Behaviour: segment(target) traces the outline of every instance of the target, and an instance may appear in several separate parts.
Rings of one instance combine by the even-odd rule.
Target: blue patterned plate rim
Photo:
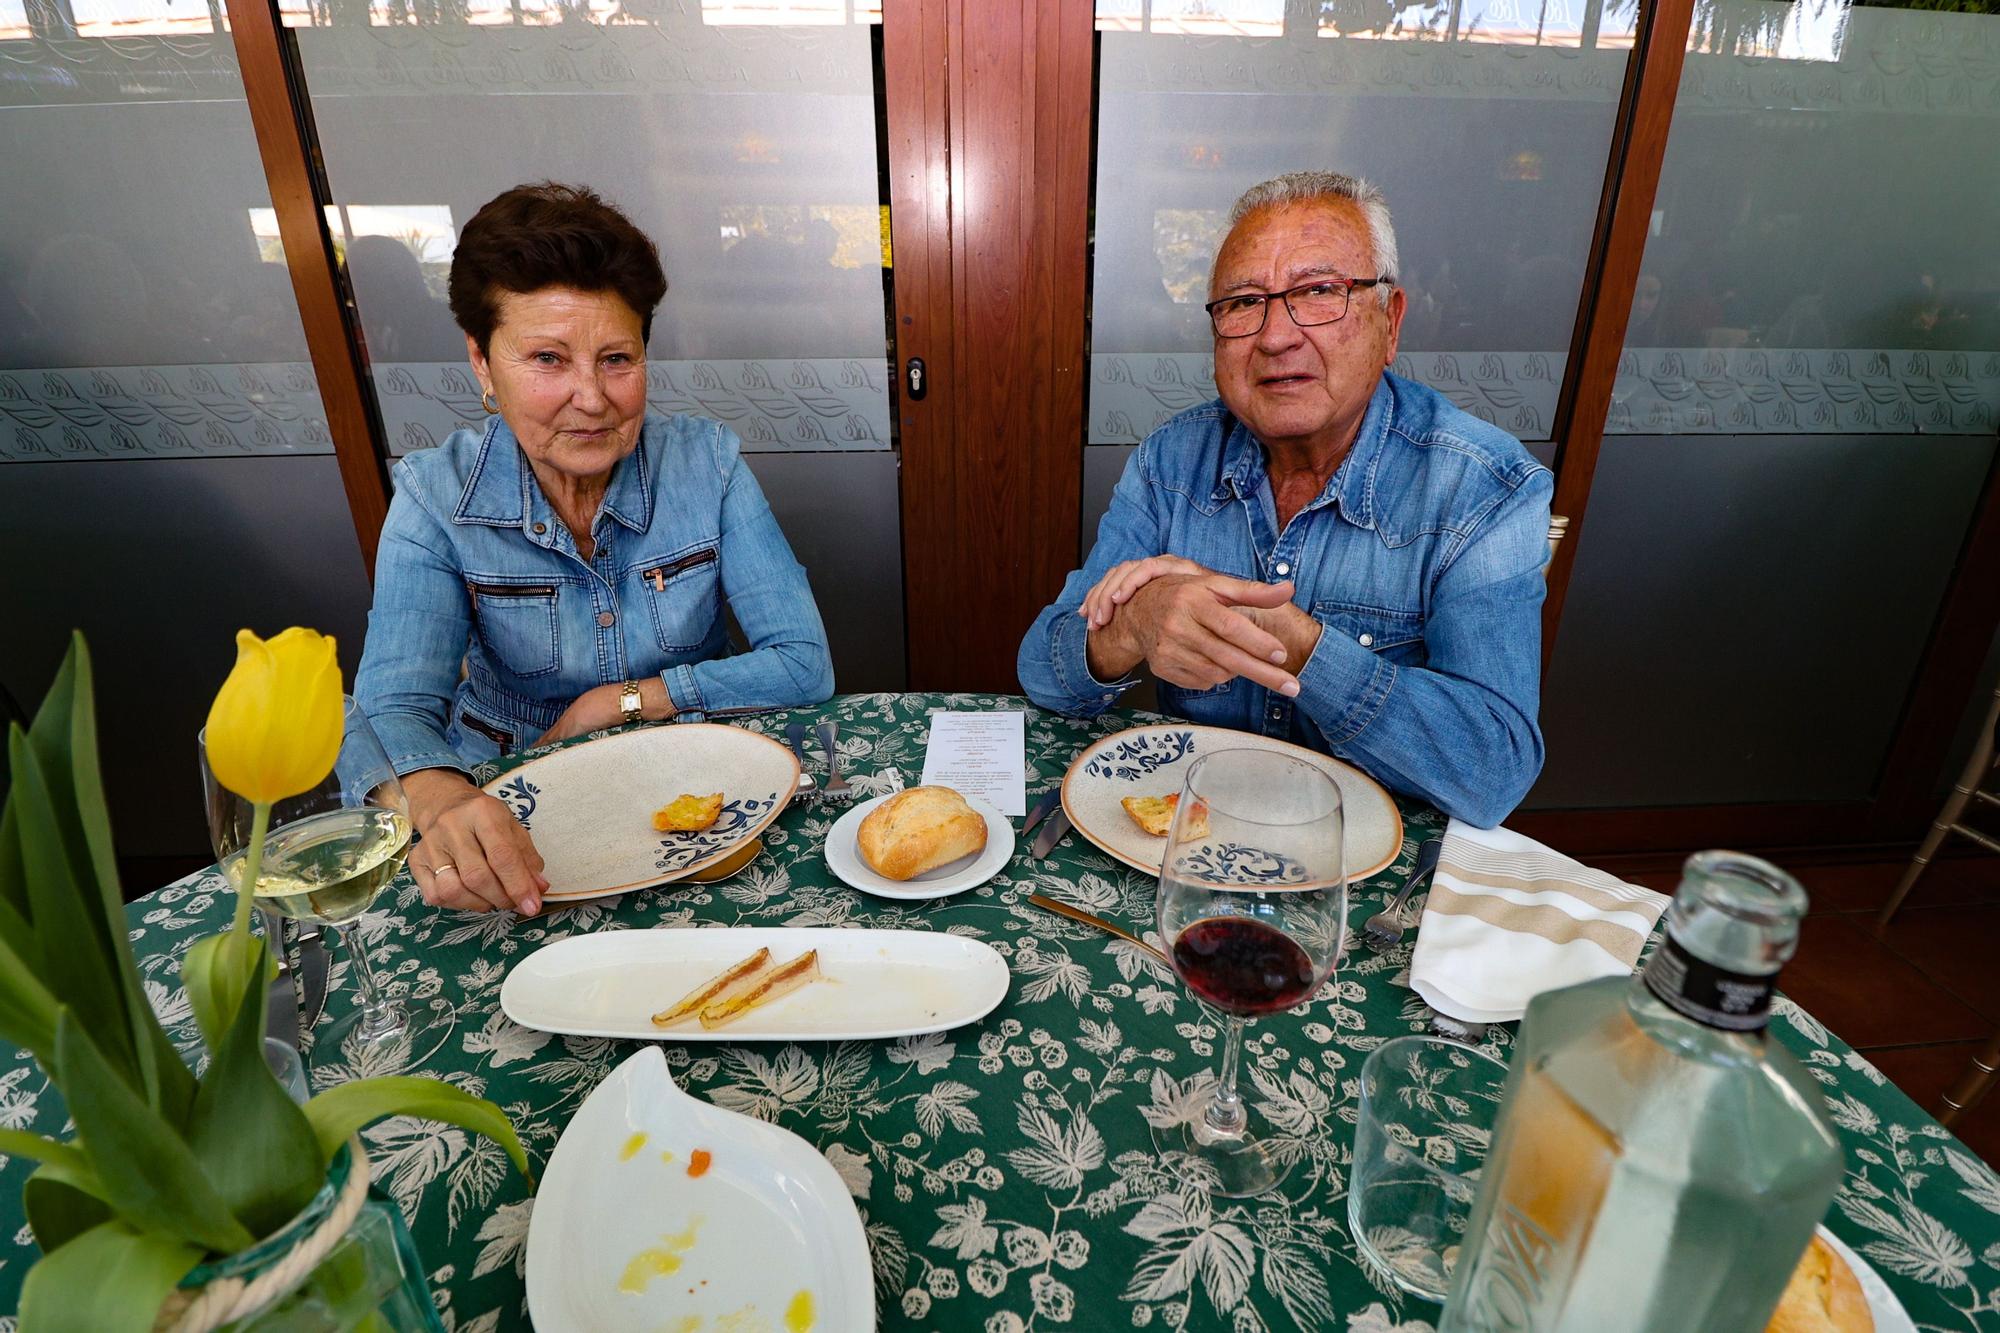
[[[1077,832],[1112,858],[1145,873],[1159,874],[1159,862],[1143,863],[1092,830],[1074,795],[1079,781],[1134,780],[1181,762],[1191,754],[1226,748],[1256,748],[1285,753],[1326,769],[1339,770],[1347,782],[1377,794],[1394,825],[1393,835],[1384,839],[1386,851],[1369,866],[1349,868],[1349,883],[1358,883],[1393,865],[1402,848],[1403,828],[1400,807],[1381,784],[1352,764],[1292,743],[1228,728],[1169,722],[1133,726],[1091,742],[1073,760],[1061,781],[1062,807]],[[1168,745],[1154,749],[1152,738],[1166,732]]]
[[[702,856],[666,871],[616,886],[545,894],[545,902],[572,903],[612,896],[681,881],[710,866],[718,864],[765,830],[788,806],[798,787],[801,771],[796,755],[785,744],[755,731],[722,723],[668,723],[614,731],[531,758],[482,784],[481,790],[512,805],[510,795],[502,795],[503,789],[517,783],[527,789],[530,812],[541,791],[525,777],[538,765],[598,745],[632,742],[637,737],[659,737],[724,732],[753,739],[770,747],[789,766],[789,783],[780,791],[751,798],[748,803],[757,808],[747,811],[729,838],[706,850]]]

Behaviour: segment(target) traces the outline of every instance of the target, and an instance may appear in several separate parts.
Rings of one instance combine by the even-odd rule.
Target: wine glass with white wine
[[[342,744],[333,769],[315,788],[273,804],[264,853],[252,891],[257,907],[280,917],[319,923],[329,929],[352,927],[402,869],[413,833],[405,792],[363,710],[345,695]],[[358,1004],[348,1015],[315,1028],[311,1043],[316,1052],[334,1051],[349,1067],[375,1074],[418,1065],[437,1050],[456,1022],[455,1009],[439,1001],[418,1009],[384,990],[357,930],[350,929],[344,938],[358,984]],[[212,844],[225,877],[240,890],[253,816],[253,803],[222,786],[208,761],[205,730],[198,739]]]

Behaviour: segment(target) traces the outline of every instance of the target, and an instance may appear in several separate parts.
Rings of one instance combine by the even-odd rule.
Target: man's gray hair
[[[1387,198],[1379,188],[1363,179],[1329,171],[1306,170],[1286,173],[1253,186],[1236,199],[1228,218],[1232,229],[1253,213],[1266,209],[1333,199],[1345,200],[1359,207],[1368,225],[1375,276],[1394,277],[1398,271],[1398,249]],[[1380,305],[1388,306],[1393,288],[1386,284],[1375,287]]]

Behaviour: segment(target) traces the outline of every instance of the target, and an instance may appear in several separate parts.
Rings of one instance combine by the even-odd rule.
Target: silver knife
[[[294,985],[294,972],[289,962],[285,943],[284,918],[274,911],[260,905],[259,910],[265,926],[266,943],[278,965],[278,974],[269,985],[265,1036],[280,1040],[297,1049],[300,1041],[300,1011],[297,991]]]
[[[1038,824],[1060,805],[1061,789],[1059,785],[1045,794],[1028,813],[1021,829],[1023,838],[1035,830]]]
[[[1057,809],[1046,820],[1032,847],[1032,854],[1037,859],[1047,858],[1057,843],[1072,830],[1071,820],[1063,810]]]
[[[330,960],[325,943],[326,927],[316,922],[304,925],[299,932],[297,970],[301,1009],[300,1021],[304,1031],[311,1031],[316,1025],[325,1007]]]
[[[806,728],[804,724],[795,722],[787,725],[786,732],[788,741],[799,762],[800,774],[797,790],[802,800],[810,798],[816,801],[818,794],[818,782],[807,769],[808,759],[805,747]]]

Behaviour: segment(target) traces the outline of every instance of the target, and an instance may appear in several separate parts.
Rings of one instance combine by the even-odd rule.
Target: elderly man
[[[1209,283],[1219,401],[1183,411],[1156,429],[1128,461],[1089,558],[1023,638],[1017,672],[1038,705],[1078,716],[1111,706],[1143,663],[1159,681],[1163,709],[1180,717],[1291,740],[1355,763],[1389,786],[1482,827],[1499,823],[1524,796],[1543,764],[1538,712],[1539,624],[1552,477],[1511,435],[1456,408],[1433,390],[1391,374],[1406,297],[1395,285],[1396,244],[1384,196],[1367,182],[1328,172],[1295,172],[1255,186],[1237,201]]]

